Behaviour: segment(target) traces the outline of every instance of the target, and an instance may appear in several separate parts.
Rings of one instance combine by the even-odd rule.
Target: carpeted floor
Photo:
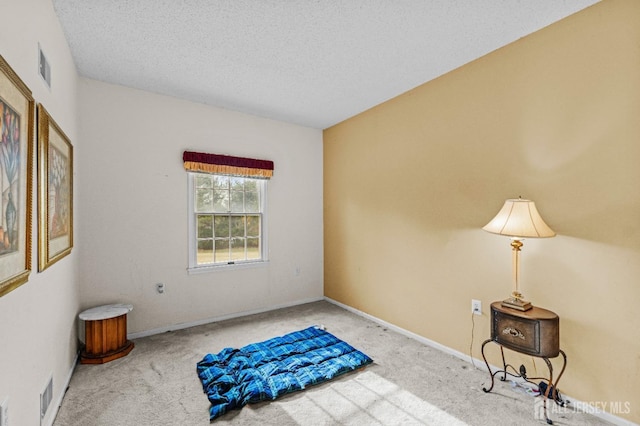
[[[498,382],[492,393],[486,394],[481,389],[490,382],[488,373],[472,364],[397,333],[327,302],[318,302],[137,339],[134,350],[127,356],[103,365],[78,365],[54,424],[58,426],[181,425],[207,425],[209,404],[196,374],[196,364],[205,354],[218,352],[225,347],[239,347],[317,324],[325,325],[327,330],[373,358],[374,364],[301,392],[290,394],[278,400],[246,406],[216,419],[213,424],[262,425],[485,425],[545,425],[535,415],[540,399],[523,393],[521,388],[513,388],[509,382]],[[596,425],[609,424],[599,418],[567,409],[549,413],[556,425]]]

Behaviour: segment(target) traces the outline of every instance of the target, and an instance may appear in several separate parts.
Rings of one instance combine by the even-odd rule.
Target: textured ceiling
[[[81,76],[320,129],[328,127],[400,94],[597,2],[591,0],[134,0],[52,0]]]

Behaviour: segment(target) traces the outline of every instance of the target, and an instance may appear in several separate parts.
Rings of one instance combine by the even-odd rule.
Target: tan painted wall
[[[471,298],[483,301],[483,316],[475,318],[474,357],[480,357],[480,345],[489,335],[489,303],[506,297],[512,288],[509,240],[480,230],[509,197],[533,198],[546,222],[559,234],[555,239],[525,240],[522,255],[521,289],[534,304],[557,312],[561,319],[561,345],[570,360],[559,389],[567,394],[586,402],[630,402],[632,411],[613,414],[640,423],[640,157],[640,0],[607,0],[324,131],[325,295],[466,354],[471,344]],[[532,357],[514,361],[515,366],[523,362],[533,372]],[[537,359],[535,369],[544,371],[544,363]],[[492,352],[491,362],[498,364],[497,350]]]

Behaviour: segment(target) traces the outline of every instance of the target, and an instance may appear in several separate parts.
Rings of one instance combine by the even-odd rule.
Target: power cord
[[[471,357],[471,362],[474,368],[477,369],[477,367],[475,364],[473,354],[473,350],[474,332],[475,324],[474,317],[475,313],[472,312],[471,317],[472,328],[471,329],[471,340],[469,349],[470,359]]]

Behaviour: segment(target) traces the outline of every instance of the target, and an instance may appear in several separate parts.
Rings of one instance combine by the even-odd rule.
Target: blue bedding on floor
[[[304,389],[308,386],[329,380],[339,375],[356,369],[372,362],[371,358],[326,331],[314,326],[303,330],[297,331],[258,343],[250,344],[239,349],[226,348],[217,354],[207,354],[197,365],[197,372],[211,405],[209,418],[213,420],[232,409],[238,409],[246,404],[275,399],[284,394]]]

